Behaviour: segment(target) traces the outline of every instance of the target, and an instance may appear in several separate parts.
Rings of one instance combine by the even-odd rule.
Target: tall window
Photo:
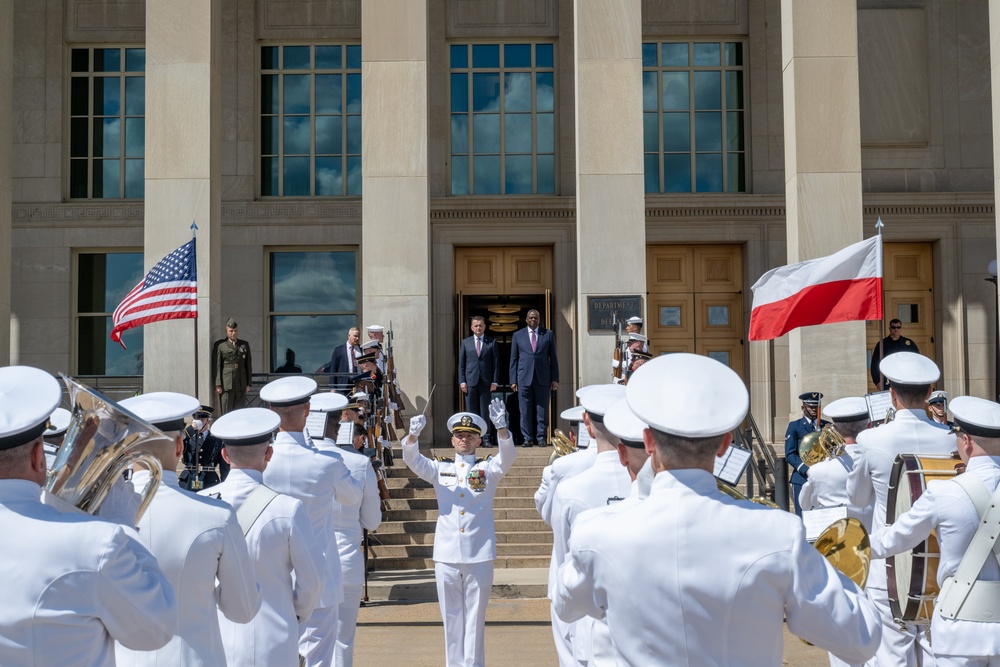
[[[330,361],[334,347],[346,341],[348,330],[358,323],[357,300],[357,251],[353,249],[321,251],[276,251],[269,254],[269,295],[268,316],[270,331],[270,372],[285,364],[287,352],[291,350],[295,363],[306,373],[313,373]]]
[[[550,43],[522,44],[454,44],[450,48],[451,174],[451,191],[454,195],[477,194],[551,194],[555,192],[554,45]]]
[[[71,49],[70,106],[70,198],[142,198],[144,194],[144,176],[145,50],[141,48],[75,48]]]
[[[361,194],[361,45],[316,45],[312,46],[265,46],[261,48],[261,105],[260,128],[261,196],[336,196]]]
[[[739,42],[643,43],[644,172],[646,192],[744,192],[746,188],[745,162],[744,75],[743,44]]]
[[[139,327],[124,332],[122,339],[127,349],[110,339],[113,311],[127,294],[143,277],[143,254],[139,252],[82,253],[77,256],[76,323],[77,373],[84,375],[141,375],[143,371],[143,328]]]

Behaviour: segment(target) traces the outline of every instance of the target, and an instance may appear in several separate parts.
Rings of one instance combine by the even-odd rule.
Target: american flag
[[[197,318],[197,286],[195,240],[192,239],[157,263],[127,295],[113,313],[111,339],[125,347],[120,335],[126,330],[154,322],[173,319]]]

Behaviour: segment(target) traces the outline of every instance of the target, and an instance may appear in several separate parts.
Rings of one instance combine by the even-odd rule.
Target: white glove
[[[499,430],[507,428],[507,417],[504,403],[501,398],[495,398],[490,402],[489,411],[490,419],[498,431]]]
[[[616,369],[620,367],[621,363],[619,360],[612,360],[611,364],[612,368]]]
[[[387,414],[384,418],[384,423],[387,425],[392,425],[393,421],[392,417]]]
[[[409,435],[415,437],[419,436],[419,435],[426,425],[426,417],[423,415],[416,415],[410,419],[409,431]]]
[[[136,524],[136,517],[141,501],[140,495],[136,492],[132,483],[120,477],[114,483],[97,511],[98,516],[116,523],[134,528]]]

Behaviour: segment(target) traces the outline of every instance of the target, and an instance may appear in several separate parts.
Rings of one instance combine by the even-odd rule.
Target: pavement
[[[389,573],[377,573],[382,589],[398,596],[413,595],[418,599],[374,599],[375,587],[370,580],[368,603],[361,609],[359,615],[354,664],[358,667],[381,667],[388,664],[410,667],[440,667],[445,664],[443,628],[435,594],[432,570]],[[510,665],[520,667],[558,665],[552,638],[549,601],[541,597],[498,597],[497,593],[516,596],[537,586],[540,573],[547,575],[547,569],[496,570],[493,592],[488,608],[485,638],[487,663],[493,667]],[[794,667],[826,667],[830,663],[825,652],[805,644],[785,628],[783,665]]]

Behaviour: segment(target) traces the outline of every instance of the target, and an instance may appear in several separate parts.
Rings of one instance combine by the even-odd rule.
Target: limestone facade
[[[435,385],[431,413],[439,417],[457,409],[456,340],[465,330],[455,286],[455,248],[466,246],[540,246],[552,249],[551,320],[563,369],[557,407],[573,405],[573,388],[604,376],[598,348],[611,339],[586,333],[585,297],[589,294],[643,293],[647,282],[643,245],[738,245],[742,250],[742,316],[748,325],[753,282],[772,267],[835,250],[831,245],[869,236],[881,216],[886,242],[924,242],[931,252],[934,355],[945,373],[941,386],[953,395],[993,396],[996,292],[983,278],[996,253],[990,39],[988,0],[932,0],[825,3],[856,8],[856,36],[843,21],[821,21],[834,45],[856,42],[856,95],[840,84],[850,72],[784,76],[796,36],[820,49],[820,29],[785,30],[788,7],[815,4],[790,0],[419,0],[214,0],[215,12],[206,31],[191,36],[212,64],[197,77],[197,119],[161,112],[163,127],[153,130],[154,30],[174,39],[172,24],[155,21],[150,7],[190,4],[115,0],[0,0],[0,45],[13,43],[13,57],[0,62],[0,125],[10,127],[11,145],[0,138],[0,245],[0,307],[2,360],[79,373],[78,270],[80,254],[126,251],[164,255],[175,236],[152,243],[150,224],[188,227],[192,214],[187,195],[158,195],[153,181],[160,160],[179,162],[182,145],[154,137],[182,137],[198,126],[197,165],[186,163],[187,177],[203,182],[199,225],[211,239],[201,292],[209,307],[198,341],[221,337],[225,318],[234,316],[261,372],[271,359],[269,259],[274,251],[354,248],[358,256],[357,321],[362,325],[391,318],[399,341],[400,375],[409,406],[420,409]],[[742,44],[745,183],[734,192],[674,194],[642,192],[639,81],[639,37],[642,42],[730,42]],[[449,53],[454,44],[552,43],[554,55],[554,183],[551,194],[454,194]],[[364,198],[356,196],[262,196],[261,48],[267,45],[362,45]],[[145,198],[77,198],[71,190],[71,50],[105,46],[146,47]],[[743,365],[757,422],[769,438],[780,440],[802,383],[792,375],[828,354],[829,330],[744,345]],[[830,210],[803,216],[788,179],[816,173],[815,191],[828,194],[833,174],[850,173],[850,200],[835,210],[857,212],[846,232]],[[858,141],[851,146],[844,134],[816,132],[788,147],[788,123],[819,125],[814,115],[856,108]],[[832,385],[815,387],[831,396],[858,379],[863,325],[848,325],[855,362],[835,369]],[[623,21],[597,25],[598,44],[578,17],[605,11]],[[617,153],[590,152],[587,122],[608,124],[598,138]],[[841,96],[840,103],[787,116],[792,93],[797,104]],[[624,235],[622,245],[609,249],[601,224]],[[803,165],[820,157],[839,160],[847,166]],[[160,334],[146,333],[146,345],[165,345]],[[175,98],[160,112],[185,105]],[[801,156],[792,170],[787,155]]]

